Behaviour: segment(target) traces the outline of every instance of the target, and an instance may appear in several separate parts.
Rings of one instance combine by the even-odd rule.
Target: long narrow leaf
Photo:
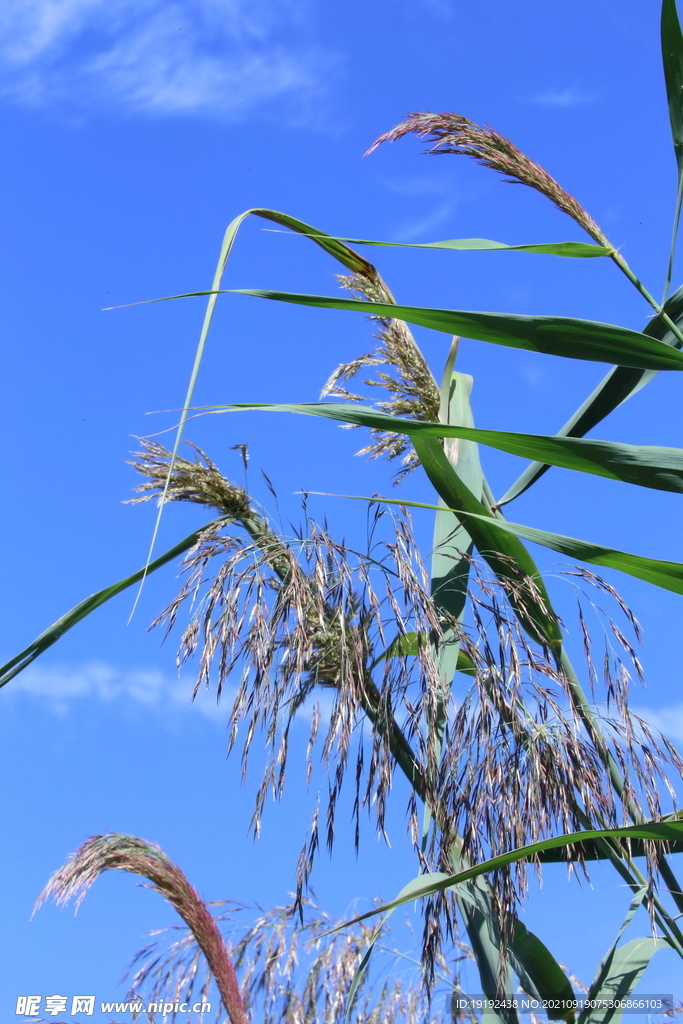
[[[516,251],[524,253],[545,254],[571,258],[592,258],[612,255],[615,250],[610,248],[589,243],[568,241],[569,242],[510,245],[488,239],[474,238],[453,239],[428,243],[406,243],[363,239],[338,236],[334,236],[335,240],[353,244],[389,247],[400,247],[460,251]],[[308,234],[310,238],[327,237],[314,234]]]
[[[440,496],[449,508],[455,511],[459,521],[463,523],[479,552],[499,578],[510,583],[510,600],[525,629],[540,642],[560,647],[562,640],[562,634],[548,594],[539,571],[527,549],[511,531],[500,530],[503,521],[496,518],[472,493],[460,479],[449,463],[439,442],[430,437],[414,439],[415,450],[427,475]]]
[[[626,826],[600,830],[589,830],[557,836],[516,849],[489,859],[459,872],[428,883],[412,890],[410,896],[398,896],[393,900],[345,922],[323,934],[329,935],[381,913],[385,913],[414,900],[427,897],[484,875],[513,863],[531,858],[548,850],[557,849],[600,838],[635,839],[659,842],[668,842],[683,838],[683,821],[678,820]]]
[[[399,432],[414,437],[460,438],[485,445],[520,457],[541,459],[547,464],[655,489],[683,493],[683,449],[657,446],[639,446],[607,441],[550,435],[536,435],[422,421],[385,414],[374,409],[349,403],[296,403],[282,404],[242,403],[221,407],[217,411],[260,411],[283,412],[315,416],[377,429]]]
[[[575,559],[608,568],[612,568],[675,593],[683,594],[683,563],[654,559],[632,554],[590,542],[499,519],[493,519],[493,527],[501,533],[508,533],[551,549]],[[372,496],[339,495],[343,497],[370,502],[378,502],[437,510],[439,505]],[[490,531],[492,523],[488,516],[468,510],[466,515],[482,520]],[[463,511],[454,507],[453,511],[460,515]],[[494,535],[489,542],[495,544]],[[485,556],[485,550],[480,552]]]
[[[683,38],[675,0],[663,0],[661,15],[661,42],[663,66],[666,87],[672,138],[677,165],[677,188],[674,214],[670,255],[664,289],[664,298],[666,299],[672,278],[683,194]]]
[[[548,1005],[547,1015],[550,1020],[573,1020],[574,1014],[570,1008],[575,999],[573,990],[568,978],[547,946],[513,914],[507,914],[507,936],[506,951],[507,959],[517,975],[524,992],[533,998],[546,1001]],[[469,904],[477,910],[489,933],[489,939],[497,961],[502,942],[498,917],[489,892],[482,887],[479,879],[457,888],[459,906]],[[494,961],[492,965],[495,969],[498,964]]]
[[[483,1017],[484,1024],[499,1020],[503,1024],[519,1024],[519,1017],[512,998],[514,991],[514,978],[508,964],[504,964],[501,972],[500,948],[492,936],[490,925],[493,921],[473,902],[472,898],[478,879],[460,887],[460,891],[456,895],[458,909],[464,922],[469,942],[478,971],[482,994],[491,1001],[491,1005]],[[470,895],[471,899],[465,899],[466,895]]]
[[[146,574],[150,574],[187,551],[196,544],[203,532],[227,520],[225,516],[209,522],[143,568],[112,585],[91,595],[78,604],[37,637],[28,647],[0,668],[0,688],[6,684],[79,622],[112,598],[136,583],[140,582]]]
[[[465,612],[471,563],[470,557],[473,541],[465,526],[450,513],[445,505],[435,515],[431,568],[431,595],[442,626],[441,636],[430,636],[433,657],[438,669],[440,683],[433,720],[425,723],[426,732],[433,741],[433,752],[428,760],[437,771],[441,762],[450,691],[456,671],[460,646],[460,632],[455,623],[461,623]],[[459,339],[454,337],[445,367],[441,387],[439,423],[472,429],[474,423],[470,400],[473,381],[471,376],[454,371]],[[444,447],[445,456],[467,488],[479,499],[483,498],[484,478],[477,444],[461,437],[446,440]],[[426,850],[431,820],[431,808],[424,803],[422,849]]]
[[[605,848],[606,844],[600,841],[585,841],[577,845],[572,852],[572,858],[584,860],[612,860]],[[547,850],[539,855],[539,862],[544,863],[567,863],[567,851],[562,849]],[[641,840],[630,840],[627,855],[629,859],[647,856],[647,851],[645,842]],[[672,854],[683,852],[683,837],[668,844],[668,852]],[[683,819],[683,812],[675,812],[660,819],[664,821],[676,821]]]
[[[375,661],[371,667],[372,670],[383,661],[399,655],[408,656],[415,656],[419,653],[421,644],[428,645],[428,638],[426,634],[419,634],[413,631],[398,636],[389,646]],[[457,656],[456,671],[472,676],[476,676],[476,669],[473,662],[465,652],[460,649]]]
[[[655,939],[649,937],[635,939],[616,950],[611,961],[609,974],[595,996],[588,995],[587,999],[602,1004],[602,1008],[591,1008],[580,1017],[581,1024],[618,1024],[627,1006],[629,998],[655,953],[664,948],[670,948],[670,943],[664,938]]]
[[[393,912],[394,908],[388,911],[386,918],[377,926],[356,970],[353,977],[346,996],[346,1006],[344,1021],[347,1020],[352,1009],[355,996],[359,985],[366,971],[375,945],[388,919]],[[437,881],[448,876],[442,873],[431,873],[419,877],[410,881],[401,891],[400,896],[405,897],[409,900],[411,892],[420,887],[423,879],[429,879],[433,881]]]
[[[370,315],[390,317],[449,334],[455,334],[503,346],[578,359],[659,370],[683,370],[683,354],[641,333],[614,325],[568,317],[534,316],[405,306],[334,297],[255,289],[233,289],[235,293],[312,307],[362,312]]]
[[[558,436],[582,437],[657,375],[657,371],[634,369],[625,365],[612,368],[596,388],[560,430]],[[498,502],[499,507],[513,500],[535,483],[549,468],[548,464],[536,461],[526,469]],[[644,327],[643,333],[659,340],[673,348],[680,348],[681,344],[659,314]],[[677,290],[665,304],[664,311],[679,328],[683,325],[683,287]]]
[[[584,562],[618,570],[639,579],[675,593],[683,594],[683,563],[654,559],[628,553],[593,543],[502,520],[496,520],[497,528]]]
[[[589,1004],[598,998],[606,998],[603,987],[610,977],[614,958],[621,940],[633,917],[642,904],[647,892],[646,887],[642,887],[635,894],[629,906],[628,910],[611,947],[601,961],[586,998],[586,1002]],[[580,1015],[578,1024],[586,1024],[591,1015],[590,1007],[586,1007]]]
[[[535,316],[407,306],[387,303],[259,289],[219,289],[196,291],[161,297],[132,304],[137,305],[227,293],[240,294],[311,307],[359,312],[396,319],[451,335],[456,334],[506,347],[595,362],[602,362],[653,370],[683,370],[683,354],[642,333],[615,325],[569,317]]]
[[[147,560],[141,579],[141,587],[133,607],[134,611],[150,565],[160,525],[167,492],[174,465],[183,435],[199,373],[221,283],[237,234],[242,224],[251,214],[283,225],[295,231],[311,237],[313,241],[353,272],[375,279],[381,280],[373,265],[341,242],[297,219],[274,210],[262,208],[252,208],[235,217],[227,227],[222,243],[211,289],[203,294],[209,296],[184,402],[175,435],[166,482],[160,501],[149,549]]]

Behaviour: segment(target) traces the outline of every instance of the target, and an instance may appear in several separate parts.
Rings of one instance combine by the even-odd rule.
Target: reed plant
[[[554,466],[657,490],[683,493],[683,450],[587,439],[585,435],[658,373],[683,371],[683,286],[669,296],[683,192],[683,37],[674,0],[663,0],[661,18],[662,54],[678,180],[663,302],[658,302],[589,213],[547,171],[499,133],[454,113],[413,113],[369,148],[413,136],[429,143],[429,155],[469,157],[511,181],[533,188],[578,224],[591,241],[507,244],[484,239],[456,239],[416,247],[455,251],[512,250],[558,258],[611,260],[646,301],[643,330],[563,316],[527,316],[400,305],[374,265],[351,246],[399,244],[335,237],[277,210],[253,209],[237,216],[227,229],[210,290],[204,323],[174,447],[144,439],[132,463],[142,478],[136,500],[205,505],[213,519],[133,575],[83,601],[1,669],[2,686],[99,605],[183,554],[184,585],[154,623],[169,631],[186,615],[177,660],[198,659],[197,685],[230,693],[229,742],[247,768],[255,737],[264,735],[266,751],[252,825],[258,835],[267,796],[281,797],[290,756],[290,731],[304,705],[309,713],[308,774],[320,758],[330,779],[326,807],[314,810],[298,863],[296,902],[261,916],[242,936],[222,939],[214,918],[184,877],[155,845],[131,836],[93,837],[54,875],[43,896],[66,901],[111,867],[141,873],[178,911],[190,930],[166,952],[143,950],[132,985],[178,996],[198,988],[202,955],[233,1024],[252,1019],[298,1021],[479,1019],[474,1009],[460,1007],[459,957],[475,962],[483,994],[496,1003],[483,1020],[519,1024],[516,992],[544,1003],[550,1020],[596,1024],[619,1020],[621,1011],[589,1003],[630,996],[657,950],[672,949],[683,958],[683,890],[671,862],[683,848],[683,822],[674,802],[683,763],[674,746],[630,709],[629,681],[640,676],[637,618],[595,568],[613,569],[683,595],[683,566],[509,521],[503,510]],[[253,215],[305,236],[339,263],[342,295],[325,296],[250,289],[248,295],[305,306],[360,312],[373,324],[374,349],[333,370],[319,401],[288,405],[240,404],[203,411],[224,414],[253,410],[322,417],[371,432],[361,454],[393,463],[396,483],[422,472],[432,488],[422,502],[368,495],[368,548],[354,550],[313,518],[304,500],[301,527],[286,532],[245,488],[226,478],[210,456],[194,446],[186,459],[180,446],[223,275],[241,224]],[[456,367],[459,335],[495,345],[612,365],[603,381],[554,436],[475,428],[469,375]],[[553,861],[587,873],[593,860],[609,862],[631,892],[623,924],[587,990],[589,1004],[577,1010],[577,982],[520,919],[531,865],[539,875]],[[310,903],[309,882],[320,846],[334,846],[339,795],[350,773],[357,845],[368,814],[380,835],[386,832],[389,802],[404,793],[417,874],[395,899],[350,922],[332,923]],[[366,919],[418,900],[422,916],[421,980],[417,988],[389,982],[373,990],[369,957],[386,923],[366,925]],[[525,542],[537,543],[580,563],[565,574],[587,596],[578,613],[585,657],[579,669],[570,658],[554,592],[558,584],[541,574]],[[530,464],[497,499],[481,467],[481,445],[522,457]],[[429,367],[409,325],[431,328],[452,338],[443,369]],[[609,603],[607,656],[599,673],[594,655],[596,639],[584,609],[598,599]],[[421,551],[413,533],[410,507],[434,510],[434,536],[428,551]],[[307,942],[311,951],[303,977],[296,972],[296,947]],[[623,941],[636,913],[644,918],[645,936]],[[449,988],[451,1003],[433,1002],[434,987]]]

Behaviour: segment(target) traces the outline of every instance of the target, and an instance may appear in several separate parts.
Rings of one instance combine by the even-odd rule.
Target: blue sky
[[[273,207],[340,235],[415,242],[483,236],[512,244],[582,238],[579,229],[537,195],[455,157],[426,158],[412,139],[361,158],[370,143],[411,110],[453,110],[495,127],[550,170],[589,210],[657,295],[667,260],[675,177],[659,58],[657,4],[640,0],[576,0],[569,8],[541,0],[512,5],[501,0],[381,0],[324,5],[302,0],[198,0],[163,4],[150,0],[5,0],[0,13],[0,126],[7,156],[0,171],[4,212],[2,294],[4,353],[4,606],[0,656],[11,656],[78,600],[143,564],[153,526],[154,510],[122,504],[136,483],[126,460],[136,437],[172,426],[184,393],[203,312],[202,299],[104,312],[102,308],[208,286],[227,221],[249,206]],[[270,808],[259,844],[247,837],[254,779],[241,788],[238,761],[226,760],[225,716],[208,695],[191,707],[192,667],[175,676],[173,638],[164,646],[145,626],[176,591],[170,569],[150,580],[130,625],[131,596],[123,596],[86,621],[3,691],[1,795],[4,821],[0,1006],[11,1016],[18,994],[88,991],[113,1000],[127,960],[151,929],[173,922],[170,911],[129,877],[104,877],[89,894],[78,916],[48,906],[29,924],[32,904],[50,873],[89,834],[114,829],[159,841],[207,897],[273,904],[287,900],[311,802],[298,779],[280,807]],[[642,328],[649,310],[611,264],[515,254],[427,253],[369,250],[397,297],[408,304],[578,316]],[[313,401],[335,365],[369,348],[368,325],[359,317],[228,296],[221,299],[196,395],[198,405],[242,401]],[[253,487],[261,467],[272,477],[286,512],[296,515],[298,490],[367,493],[390,488],[387,470],[353,458],[359,435],[302,419],[251,415],[195,420],[188,432],[231,476],[243,473],[235,444],[249,442]],[[683,560],[678,497],[554,470],[514,506],[514,519],[660,558]],[[603,367],[465,342],[458,362],[475,377],[474,413],[483,427],[554,432],[600,379]],[[588,981],[624,914],[627,896],[607,872],[581,888],[549,873],[542,896],[532,895],[528,920],[576,973]],[[683,745],[678,649],[680,598],[614,577],[644,625],[648,687],[633,702]],[[231,260],[225,286],[333,293],[335,265],[304,240],[267,232],[256,221],[245,224]],[[316,890],[332,914],[393,894],[416,872],[404,835],[401,805],[389,851],[368,832],[358,862],[343,836],[331,861],[321,857]],[[661,376],[600,427],[596,436],[641,444],[683,445],[680,380]],[[205,521],[197,510],[171,507],[163,520],[159,551]],[[352,537],[360,511],[337,500],[318,499],[313,512]],[[680,963],[662,953],[641,989],[682,990]],[[485,467],[500,494],[520,471],[516,460],[485,452]],[[446,357],[447,338],[422,331],[417,335],[438,375]],[[414,476],[404,494],[430,500],[428,484]]]

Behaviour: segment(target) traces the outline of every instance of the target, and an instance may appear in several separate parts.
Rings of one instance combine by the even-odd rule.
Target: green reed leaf
[[[346,1008],[344,1016],[344,1022],[348,1019],[358,987],[366,971],[375,945],[385,925],[394,910],[390,910],[385,918],[377,927],[366,949],[353,977],[346,996]],[[410,900],[411,892],[420,886],[420,879],[414,879],[401,890],[400,896]],[[434,873],[423,876],[435,881],[447,876],[441,873]]]
[[[677,166],[677,189],[673,223],[671,248],[664,290],[664,299],[666,299],[672,278],[683,195],[683,37],[675,0],[663,0],[661,15],[661,41],[662,57],[672,137]]]
[[[456,894],[457,905],[464,924],[479,976],[482,994],[492,1001],[492,1008],[486,1016],[486,1024],[490,1021],[499,1021],[503,1024],[519,1024],[519,1017],[513,1001],[515,987],[513,975],[509,965],[511,948],[507,945],[505,958],[507,963],[501,964],[501,938],[497,918],[490,901],[484,904],[485,894],[478,887],[486,887],[486,880],[476,879],[461,886]],[[476,900],[479,893],[483,899]],[[419,882],[421,876],[413,881]]]
[[[579,1018],[579,1024],[618,1024],[628,1004],[628,999],[637,985],[655,953],[672,945],[664,938],[650,938],[637,938],[614,950],[609,963],[609,972],[599,987],[594,991],[592,986],[586,998],[588,1005]],[[591,1005],[597,1002],[598,1007]]]
[[[438,440],[430,437],[414,437],[415,450],[426,473],[440,497],[455,514],[472,539],[476,548],[498,578],[510,584],[509,599],[524,628],[533,637],[541,642],[559,647],[562,641],[562,634],[541,574],[527,549],[512,532],[499,529],[504,521],[498,519],[473,495],[450,464]]]
[[[443,742],[448,712],[449,696],[456,671],[460,646],[460,630],[454,623],[462,623],[467,601],[473,540],[462,523],[457,521],[444,504],[435,517],[431,559],[430,592],[442,629],[441,635],[431,635],[430,641],[440,683],[434,710],[434,721],[424,723],[433,745],[433,763],[438,766],[442,760]],[[439,423],[473,429],[474,422],[470,399],[473,381],[471,376],[455,371],[454,367],[458,348],[458,339],[454,338],[448,355],[440,388]],[[484,477],[480,461],[478,444],[462,438],[450,438],[443,443],[445,456],[466,488],[481,501],[484,496]],[[426,849],[431,820],[431,808],[424,804],[422,850]]]
[[[257,289],[231,289],[235,293],[311,307],[361,312],[374,316],[384,316],[453,335],[458,335],[503,346],[577,359],[661,370],[683,370],[683,354],[641,333],[614,325],[568,317],[534,316],[406,306],[342,298]],[[179,298],[208,293],[196,293],[168,298]]]
[[[617,366],[610,370],[603,380],[562,428],[557,436],[581,437],[605,418],[620,405],[648,383],[657,375],[657,371],[635,369],[624,366]],[[500,506],[513,500],[535,483],[550,467],[546,464],[536,461],[526,469],[498,502]],[[650,320],[643,330],[644,334],[657,339],[674,348],[680,348],[680,343],[661,316],[657,315]],[[677,290],[665,304],[664,310],[679,328],[683,325],[683,287]]]
[[[543,463],[654,489],[683,493],[683,449],[657,446],[638,446],[606,441],[551,435],[535,435],[422,421],[389,415],[368,407],[343,403],[289,403],[285,404],[241,403],[222,407],[215,411],[260,411],[283,412],[315,416],[382,430],[389,430],[415,437],[458,438],[474,442],[521,457],[537,459]]]
[[[574,1012],[566,1007],[572,1007],[575,1000],[574,992],[567,976],[547,946],[512,913],[507,913],[506,918],[506,959],[515,972],[525,993],[535,999],[544,1000],[548,1003],[547,1015],[550,1020],[566,1020],[568,1024],[574,1020]],[[468,916],[472,923],[477,925],[478,939],[488,940],[485,946],[488,953],[486,971],[492,983],[492,997],[496,996],[496,987],[502,938],[500,930],[499,917],[488,889],[483,886],[481,878],[457,887],[458,905],[464,917],[470,911]]]
[[[600,995],[604,983],[608,982],[610,976],[614,958],[622,938],[636,912],[640,908],[647,893],[647,886],[642,886],[635,894],[629,906],[627,913],[607,954],[603,957],[586,997],[587,1002],[606,997],[606,992]],[[589,1008],[585,1008],[580,1015],[580,1020],[582,1024],[591,1012]]]
[[[401,320],[451,335],[455,334],[506,347],[595,362],[605,362],[651,370],[683,370],[683,354],[642,333],[615,325],[568,317],[534,316],[405,306],[396,304],[257,289],[219,289],[196,291],[161,297],[131,304],[138,305],[228,293],[245,295],[312,307],[351,311]]]
[[[631,838],[657,842],[668,842],[683,838],[683,820],[659,822],[597,830],[589,830],[552,837],[496,856],[458,872],[426,883],[420,887],[414,888],[409,896],[399,895],[393,900],[345,922],[323,935],[329,935],[381,913],[385,913],[413,901],[456,886],[522,860],[529,859],[548,850],[575,845],[580,842],[603,838],[627,839]]]
[[[589,243],[568,241],[569,242],[510,245],[488,239],[474,238],[453,239],[428,243],[403,243],[334,236],[339,241],[353,244],[388,247],[400,247],[460,251],[516,251],[526,253],[555,255],[559,257],[576,258],[592,258],[612,255],[615,250],[607,247]],[[316,239],[319,235],[310,234],[307,236]]]
[[[398,656],[417,656],[422,648],[430,643],[427,634],[420,634],[410,631],[395,638],[389,646],[372,664],[371,671],[383,661]],[[473,662],[465,652],[459,648],[455,670],[470,676],[476,676],[476,668]]]
[[[492,527],[500,533],[507,533],[551,549],[577,560],[614,569],[675,593],[683,594],[683,563],[654,559],[628,553],[602,545],[495,518]],[[374,496],[338,495],[342,497],[371,502],[378,502],[437,510],[439,505]],[[466,512],[454,506],[453,511],[458,515],[467,514],[469,520],[476,517],[486,524],[487,529],[493,533],[488,516],[479,514],[470,508]],[[479,550],[493,568],[493,561],[488,552]],[[495,533],[488,542],[495,545]]]
[[[312,237],[316,244],[335,258],[350,271],[381,280],[373,265],[341,242],[303,222],[279,211],[263,208],[252,208],[235,217],[227,227],[222,243],[211,289],[198,294],[208,295],[208,301],[183,406],[175,435],[166,484],[161,497],[148,553],[147,562],[140,581],[141,586],[131,613],[132,618],[151,561],[162,517],[168,486],[183,435],[213,317],[222,279],[238,232],[243,223],[251,214],[286,226],[292,230]]]
[[[36,638],[30,645],[0,668],[0,687],[5,685],[56,642],[75,625],[109,600],[136,583],[140,582],[143,578],[187,551],[197,543],[205,531],[227,520],[224,516],[211,521],[190,535],[143,568],[114,584],[91,595],[75,606]]]

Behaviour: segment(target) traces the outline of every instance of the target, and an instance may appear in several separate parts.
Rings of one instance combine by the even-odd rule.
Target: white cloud
[[[424,198],[432,201],[430,210],[424,211],[425,203],[420,203],[421,212],[416,216],[404,218],[396,223],[390,239],[397,242],[435,241],[434,233],[450,221],[462,203],[469,203],[480,197],[481,191],[464,190],[459,187],[454,176],[447,176],[437,174],[437,176],[412,176],[400,178],[380,178],[379,182],[389,193],[418,201]]]
[[[194,678],[190,670],[183,679],[156,669],[119,669],[113,665],[98,661],[72,665],[37,661],[13,679],[3,691],[3,700],[34,700],[50,713],[62,716],[81,701],[122,707],[127,701],[160,715],[196,713],[222,724],[226,724],[237,690],[230,686],[223,686],[220,703],[216,699],[216,688],[202,688],[193,701]],[[322,689],[307,700],[297,711],[296,722],[309,726],[315,705],[319,704],[322,723],[329,721],[335,697],[330,691]]]
[[[532,96],[529,101],[535,105],[555,108],[569,108],[591,104],[596,101],[594,97],[584,93],[573,87],[568,87],[559,91],[550,91]]]
[[[128,700],[156,711],[184,712],[194,708],[207,717],[225,720],[231,703],[229,694],[223,694],[222,707],[216,703],[215,693],[200,692],[192,703],[193,681],[171,677],[156,669],[121,670],[102,662],[92,662],[77,666],[44,663],[31,665],[8,685],[8,696],[34,698],[54,714],[64,714],[76,702],[90,700],[113,704]]]
[[[656,709],[650,709],[640,708],[636,709],[636,713],[656,729],[669,739],[679,744],[683,744],[683,702],[673,705]]]
[[[411,242],[424,239],[424,237],[448,222],[455,210],[456,203],[447,199],[430,213],[411,222],[405,222],[399,228],[396,236],[398,241]],[[435,240],[429,237],[428,241]]]
[[[61,106],[79,111],[112,106],[147,115],[201,114],[235,121],[275,103],[278,117],[292,122],[309,117],[340,62],[313,42],[310,29],[313,13],[309,0],[77,0],[5,0],[0,10],[0,95],[29,106]]]

